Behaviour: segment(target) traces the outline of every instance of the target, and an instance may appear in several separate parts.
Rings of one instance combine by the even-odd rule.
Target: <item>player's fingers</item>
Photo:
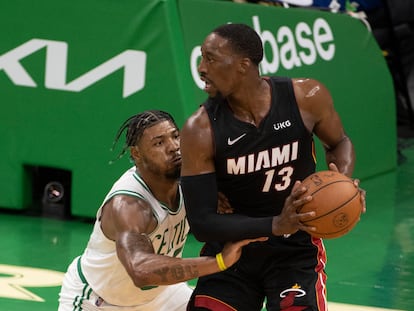
[[[360,193],[360,199],[363,207],[362,212],[363,213],[367,212],[366,211],[366,190],[363,189],[359,187],[360,181],[359,179],[353,179],[353,184],[354,182],[355,187],[357,187]]]
[[[303,213],[298,213],[297,216],[299,222],[301,222],[301,223],[311,219],[314,217],[315,217],[316,213],[315,211],[311,211]]]
[[[360,182],[360,180],[358,179],[353,179],[354,186],[355,185],[358,189]]]
[[[310,195],[306,196],[304,196],[293,201],[292,204],[295,207],[296,211],[301,210],[298,208],[305,204],[311,201],[312,200],[312,196]]]
[[[223,193],[219,192],[218,193],[218,201],[217,212],[220,214],[228,214],[233,213],[233,209],[230,204],[228,199]]]
[[[239,246],[244,246],[253,242],[262,242],[268,240],[268,237],[258,237],[260,238],[247,239],[241,240],[234,243],[238,245]]]
[[[301,182],[300,181],[296,181],[293,188],[292,187],[291,195],[289,196],[292,200],[296,200],[297,199],[304,194],[307,190],[307,188],[303,186]]]
[[[316,231],[316,227],[310,226],[304,225],[306,224],[301,224],[300,226],[299,224],[299,229],[302,231],[310,232],[308,233],[314,232]]]
[[[218,199],[222,201],[224,202],[222,203],[226,203],[229,204],[228,198],[221,192],[218,192]]]
[[[335,163],[331,162],[330,164],[329,162],[329,170],[337,172],[339,172],[339,170]]]
[[[362,213],[365,213],[366,211],[366,191],[363,189],[359,188],[360,194],[360,199],[363,207],[362,209]]]

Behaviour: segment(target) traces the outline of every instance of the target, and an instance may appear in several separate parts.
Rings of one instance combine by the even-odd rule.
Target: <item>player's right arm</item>
[[[147,202],[135,197],[124,195],[117,195],[104,206],[101,221],[102,229],[106,237],[115,241],[117,254],[119,259],[134,283],[139,288],[147,286],[167,285],[189,280],[195,278],[220,271],[217,261],[215,257],[182,258],[178,258],[156,254],[152,244],[147,234],[154,230],[156,226],[156,222],[153,216],[151,208]],[[241,254],[241,247],[251,242],[251,240],[244,240],[234,243],[227,243],[222,252],[225,266],[229,267],[235,263],[239,258]],[[257,239],[261,241],[264,239]]]
[[[301,222],[311,215],[307,213],[297,214],[296,209],[308,201],[308,197],[298,199],[306,191],[299,183],[295,185],[291,194],[286,201],[284,209],[280,215],[273,217],[254,218],[238,214],[217,214],[217,207],[218,192],[216,180],[214,160],[214,146],[213,135],[209,119],[204,107],[200,107],[185,123],[180,133],[180,140],[182,160],[181,181],[189,223],[193,234],[200,241],[232,241],[263,236],[281,235],[294,233],[299,230],[311,230]]]

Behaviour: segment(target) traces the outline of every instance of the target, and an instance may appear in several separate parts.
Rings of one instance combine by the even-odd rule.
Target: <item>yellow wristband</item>
[[[216,259],[219,269],[222,271],[226,270],[227,268],[224,262],[223,258],[222,253],[218,253],[217,255],[216,253]]]

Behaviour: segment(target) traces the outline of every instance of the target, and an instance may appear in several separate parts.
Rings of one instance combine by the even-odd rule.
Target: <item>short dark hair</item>
[[[236,52],[243,56],[249,57],[254,64],[259,65],[263,58],[263,45],[260,37],[255,30],[247,25],[243,24],[233,24],[231,23],[222,25],[213,30],[212,32],[217,34],[223,38],[227,39]]]
[[[164,111],[158,110],[148,110],[132,116],[123,122],[116,135],[113,145],[113,147],[115,146],[123,132],[126,130],[126,139],[123,147],[120,153],[117,157],[117,159],[121,158],[126,152],[129,147],[134,146],[138,143],[141,138],[143,134],[144,130],[157,124],[164,121],[170,121],[178,130],[178,127],[173,117],[168,113]]]

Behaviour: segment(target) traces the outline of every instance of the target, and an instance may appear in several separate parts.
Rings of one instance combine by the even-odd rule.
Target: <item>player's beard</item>
[[[181,165],[177,165],[174,169],[165,173],[166,178],[176,180],[178,180],[180,176],[181,169]]]
[[[164,171],[156,164],[149,158],[145,158],[145,160],[143,163],[145,167],[148,171],[152,172],[153,175],[159,175],[163,176],[167,179],[172,180],[178,180],[180,176],[181,166],[181,164],[178,164]]]

